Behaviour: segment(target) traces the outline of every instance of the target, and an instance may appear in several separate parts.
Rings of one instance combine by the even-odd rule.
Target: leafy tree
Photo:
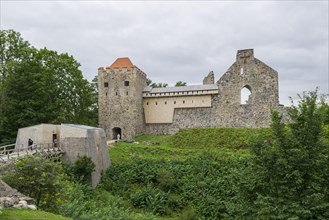
[[[5,100],[6,94],[5,88],[7,76],[13,71],[15,64],[20,62],[25,59],[29,54],[25,52],[30,48],[30,44],[26,41],[24,41],[20,34],[12,30],[0,30],[0,143],[5,142],[5,138],[3,135],[4,127],[3,125],[4,113],[6,106]]]
[[[54,206],[58,205],[60,199],[60,195],[62,188],[62,181],[64,178],[62,167],[60,163],[56,163],[49,159],[44,159],[40,157],[36,156],[26,156],[19,160],[14,164],[13,171],[9,171],[3,175],[4,181],[12,187],[16,189],[20,192],[33,198],[36,200],[36,204],[39,208],[44,209],[54,209],[53,205]]]
[[[329,192],[328,188],[329,182],[328,173],[329,169],[328,156],[328,146],[321,141],[322,126],[321,107],[317,103],[317,91],[304,94],[300,98],[298,106],[292,106],[289,112],[291,123],[286,126],[281,122],[282,118],[278,112],[273,112],[271,126],[274,138],[274,145],[263,145],[254,151],[256,156],[255,162],[256,166],[255,169],[258,180],[254,192],[258,194],[255,201],[256,207],[255,207],[257,218],[284,219],[290,218],[307,219],[314,219],[319,218],[325,219],[329,217]]]
[[[188,85],[187,84],[187,83],[182,81],[178,81],[177,83],[176,81],[175,87],[184,86]]]
[[[155,88],[163,88],[168,86],[168,84],[166,83],[154,83],[150,84],[150,87]]]
[[[4,54],[11,54],[4,56],[2,63],[2,72],[4,72],[5,80],[2,80],[1,89],[3,98],[6,108],[2,108],[2,128],[0,138],[2,143],[4,138],[15,138],[16,134],[18,128],[40,123],[73,123],[97,126],[98,112],[96,92],[97,92],[95,85],[90,83],[84,79],[82,74],[79,69],[80,65],[73,57],[67,54],[60,54],[45,48],[38,50],[32,47],[26,42],[21,39],[19,33],[12,31],[1,31],[2,40],[6,46],[2,48]],[[16,47],[18,41],[22,46]],[[3,37],[8,33],[11,37]],[[11,52],[12,48],[15,48],[15,53]],[[20,39],[14,41],[11,39]]]
[[[147,86],[150,86],[152,84],[152,80],[148,78],[147,79]]]

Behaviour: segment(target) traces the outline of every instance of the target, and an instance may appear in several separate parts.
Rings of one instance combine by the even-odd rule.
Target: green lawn
[[[166,135],[152,136],[143,135],[143,136],[136,137],[134,141],[140,143],[128,143],[121,141],[114,144],[110,147],[110,153],[111,163],[114,164],[121,163],[126,160],[130,160],[133,158],[139,157],[147,159],[155,159],[178,160],[184,160],[190,156],[195,156],[204,154],[205,152],[233,154],[239,152],[240,155],[249,154],[249,149],[232,149],[224,147],[222,148],[202,148],[198,147],[192,148],[181,148],[173,147],[171,139],[173,136]],[[149,146],[142,143],[146,141],[147,142],[153,142],[160,143],[160,145]]]
[[[2,212],[2,214],[0,214],[0,219],[3,220],[71,220],[71,218],[69,218],[58,215],[53,214],[48,212],[36,210],[16,209],[3,209]]]

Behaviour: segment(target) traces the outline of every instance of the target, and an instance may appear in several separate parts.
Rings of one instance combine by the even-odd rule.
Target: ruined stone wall
[[[208,75],[203,79],[203,85],[208,84],[214,84],[215,83],[215,79],[213,71],[210,71]]]
[[[268,127],[270,123],[270,109],[279,107],[278,86],[278,75],[276,71],[259,60],[254,58],[253,49],[248,50],[242,50],[238,51],[235,63],[223,75],[217,83],[219,87],[218,106],[214,118],[219,126],[230,127],[247,127],[251,128],[262,127]],[[242,89],[247,89],[251,93],[246,105],[241,103],[241,93]]]
[[[99,83],[99,126],[105,130],[108,139],[116,139],[117,137],[118,130],[120,130],[121,139],[133,139],[134,137],[143,133],[144,118],[143,111],[143,103],[142,92],[146,84],[146,75],[136,67],[130,68],[117,68],[113,69],[109,68],[103,69],[99,69],[99,73],[98,77]]]
[[[145,133],[150,134],[171,134],[176,132],[181,128],[224,127],[241,127],[252,128],[269,127],[271,120],[271,109],[276,109],[286,117],[288,109],[283,106],[279,105],[278,88],[278,73],[266,64],[255,58],[252,49],[240,50],[237,52],[236,61],[223,75],[217,83],[219,90],[218,95],[212,95],[212,103],[211,108],[181,109],[175,109],[172,124],[148,124],[145,129]],[[250,90],[250,95],[247,104],[241,104],[241,90],[244,88]],[[212,71],[203,81],[204,84],[211,82],[213,79]]]

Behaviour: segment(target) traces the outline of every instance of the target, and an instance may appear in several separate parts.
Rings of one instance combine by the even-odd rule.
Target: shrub
[[[168,205],[168,194],[156,188],[151,187],[147,186],[142,188],[138,191],[135,193],[131,195],[131,202],[134,207],[139,208],[145,208],[148,210],[152,211],[152,213],[159,215],[167,215],[170,213]]]
[[[91,158],[85,155],[83,156],[78,156],[78,159],[73,163],[75,164],[64,164],[64,166],[65,172],[75,180],[77,180],[83,183],[86,183],[91,182],[91,174],[94,170],[95,169],[95,165]]]

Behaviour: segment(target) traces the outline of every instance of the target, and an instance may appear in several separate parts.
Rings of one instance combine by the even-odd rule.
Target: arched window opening
[[[241,105],[250,104],[251,89],[250,86],[247,85],[245,86],[241,89],[241,101],[240,103]]]
[[[112,139],[115,140],[120,140],[122,136],[121,129],[122,128],[116,127],[112,129]]]

